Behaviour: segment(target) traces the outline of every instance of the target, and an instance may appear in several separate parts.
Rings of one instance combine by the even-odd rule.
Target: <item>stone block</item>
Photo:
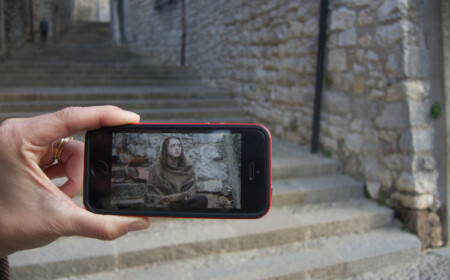
[[[117,200],[124,199],[141,198],[145,195],[146,189],[146,184],[144,183],[124,183],[122,184],[113,184],[112,187],[112,197]]]
[[[404,78],[405,74],[403,67],[404,63],[399,54],[395,52],[394,52],[389,55],[387,60],[385,64],[386,73],[393,77]]]
[[[401,191],[408,192],[413,192],[415,188],[414,176],[410,173],[406,172],[402,172],[397,180],[396,179],[395,185],[396,189]]]
[[[364,93],[366,77],[361,76],[359,77],[355,77],[352,84],[352,92],[355,94],[360,94]]]
[[[370,100],[377,101],[383,100],[385,96],[385,92],[380,90],[372,89],[369,95]]]
[[[381,187],[381,183],[377,182],[367,182],[366,189],[370,197],[375,200],[378,200]]]
[[[378,181],[379,177],[380,169],[380,165],[378,159],[375,155],[371,155],[373,156],[366,156],[363,160],[365,161],[363,162],[364,174],[366,180],[374,182]]]
[[[404,83],[400,83],[398,84],[394,84],[388,87],[387,92],[387,101],[390,102],[400,100],[405,98],[406,96],[406,88]]]
[[[352,10],[343,7],[336,10],[333,10],[331,16],[330,30],[332,31],[339,30],[345,30],[350,28],[353,27],[356,20],[356,12]]]
[[[405,68],[405,73],[407,77],[412,78],[422,78],[427,77],[429,73],[430,63],[429,56],[427,50],[422,48],[411,46],[405,46],[404,50]]]
[[[224,135],[222,134],[195,134],[194,137],[194,141],[197,143],[205,144],[216,143],[222,142],[223,140]]]
[[[391,154],[384,156],[382,159],[383,162],[389,169],[394,170],[400,170],[405,166],[405,162],[407,166],[407,161],[406,163],[403,155],[399,154]]]
[[[392,48],[403,39],[406,37],[407,31],[411,29],[411,24],[407,21],[403,20],[387,25],[381,25],[377,27],[375,34],[375,41],[380,47],[385,48]]]
[[[327,66],[327,71],[333,72],[336,71],[345,71],[348,69],[347,64],[347,54],[345,50],[339,49],[333,49],[328,52]]]
[[[392,185],[394,181],[393,174],[392,176],[391,171],[385,168],[381,168],[379,174],[379,179],[383,187],[390,188]]]
[[[364,34],[358,38],[358,46],[365,48],[367,48],[371,45],[372,39],[369,33],[366,33]]]
[[[402,134],[400,138],[399,145],[400,151],[404,152],[405,153],[411,152],[413,149],[412,139],[412,135],[411,131],[407,131]]]
[[[427,94],[425,90],[425,87],[422,81],[406,81],[402,83],[403,87],[406,95],[412,100],[422,100]]]
[[[372,61],[375,62],[379,61],[379,56],[376,54],[371,50],[370,50],[366,53],[365,57],[368,61]]]
[[[400,176],[395,183],[396,189],[403,192],[419,194],[432,194],[436,192],[437,186],[437,176],[438,178],[437,172],[414,172],[413,174],[403,171]]]
[[[438,215],[434,212],[429,211],[425,210],[417,210],[405,209],[401,211],[401,213],[403,218],[406,222],[405,226],[409,231],[414,233],[418,235],[422,242],[422,249],[433,247],[440,247],[443,245],[442,236],[442,227],[440,219]]]
[[[351,153],[358,154],[360,153],[362,148],[363,142],[363,138],[360,134],[354,133],[350,133],[352,134],[348,134],[345,138],[345,145],[346,147]]]
[[[415,127],[425,127],[429,126],[429,114],[430,106],[428,102],[414,101],[408,101],[410,123]]]
[[[358,13],[357,23],[358,21],[359,26],[365,26],[373,23],[374,20],[372,14],[373,16],[372,10],[370,9],[365,9]]]
[[[388,130],[380,130],[378,134],[380,140],[381,140],[388,143],[395,143],[397,140],[398,134],[395,132]]]
[[[398,102],[396,103],[390,103],[386,105],[383,111],[380,116],[376,119],[375,123],[379,128],[396,129],[402,129],[407,128],[409,124],[408,117],[408,111],[406,105],[403,103]]]
[[[330,151],[337,151],[338,149],[338,144],[336,139],[328,137],[324,136],[325,137],[322,137],[323,146],[325,150]]]
[[[343,47],[352,47],[357,45],[357,37],[355,28],[350,28],[350,29],[343,31],[339,34],[338,39],[338,46]]]
[[[196,174],[198,179],[201,180],[212,180],[210,179],[226,180],[228,177],[228,169],[226,164],[222,162],[212,161],[204,161],[202,160],[197,163],[196,168]]]
[[[328,129],[328,131],[329,135],[335,139],[342,139],[346,136],[348,132],[348,128],[344,126],[330,126]]]
[[[435,170],[436,166],[436,161],[434,157],[433,156],[425,155],[418,155],[414,157],[412,167],[413,165],[413,171],[431,171]]]
[[[318,35],[318,19],[313,17],[312,17],[304,24],[303,34],[307,37],[313,37]]]
[[[303,28],[304,28],[302,23],[297,21],[293,22],[291,22],[289,30],[289,37],[292,38],[299,38],[302,34]]]
[[[222,182],[223,181],[217,180],[207,180],[209,181],[205,181],[198,184],[198,190],[202,192],[221,192],[223,187]]]
[[[357,132],[361,132],[363,127],[363,121],[360,119],[355,119],[357,120],[353,120],[350,124],[350,126],[351,130]]]
[[[413,209],[423,210],[428,208],[432,206],[434,201],[434,197],[431,194],[413,195],[408,194],[399,192],[396,192],[392,194],[391,198],[399,203],[401,206]]]
[[[332,113],[337,114],[343,116],[347,116],[350,110],[350,98],[348,95],[344,94],[337,93],[334,93],[327,95],[325,101],[326,107],[329,113]]]
[[[408,1],[406,0],[385,0],[381,6],[379,7],[377,12],[378,18],[379,21],[382,22],[395,20],[401,18],[406,17],[408,13]]]
[[[434,129],[430,127],[428,128],[420,129],[416,129],[412,130],[412,148],[413,148],[415,152],[428,152],[433,150],[434,148]]]

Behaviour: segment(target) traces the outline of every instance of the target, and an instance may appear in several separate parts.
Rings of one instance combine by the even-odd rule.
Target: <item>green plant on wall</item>
[[[323,156],[326,158],[331,158],[332,154],[331,151],[326,150],[324,151],[323,152]]]
[[[435,101],[437,102],[434,102],[430,109],[430,118],[435,119],[436,119],[440,116],[441,112],[441,108],[439,102]]]

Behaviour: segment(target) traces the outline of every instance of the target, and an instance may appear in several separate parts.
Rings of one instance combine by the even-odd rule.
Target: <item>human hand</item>
[[[149,218],[100,215],[92,213],[79,206],[71,199],[81,191],[83,183],[84,149],[84,144],[75,140],[69,141],[62,150],[60,162],[53,164],[53,143],[62,138],[70,136],[82,131],[96,129],[103,126],[112,126],[138,122],[139,116],[112,106],[100,106],[83,108],[75,107],[67,108],[52,114],[48,114],[26,119],[11,119],[3,122],[0,127],[0,257],[8,255],[20,250],[29,249],[43,246],[52,242],[60,237],[77,235],[105,240],[113,240],[131,231],[145,229],[150,226]],[[66,176],[69,180],[59,188],[50,179]]]

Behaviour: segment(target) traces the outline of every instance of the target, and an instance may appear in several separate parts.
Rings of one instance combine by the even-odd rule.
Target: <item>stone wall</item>
[[[57,41],[62,33],[64,33],[67,28],[70,24],[72,18],[73,0],[68,1],[64,0],[39,1],[35,0],[30,2],[26,0],[3,0],[1,4],[2,11],[0,13],[0,53],[7,55],[12,51],[22,47],[27,43],[40,42],[40,21],[46,19],[49,25],[48,36],[48,40]]]
[[[148,167],[157,162],[159,158],[162,143],[168,136],[176,136],[181,138],[184,152],[187,160],[194,164],[195,168],[197,191],[201,193],[206,194],[209,200],[210,207],[217,208],[223,208],[216,205],[226,203],[231,207],[240,209],[240,138],[236,136],[230,137],[224,134],[165,134],[116,134],[113,140],[113,157],[117,158],[116,164],[121,165],[126,165],[133,159],[141,158],[146,159],[142,165]],[[219,201],[213,202],[214,199]]]
[[[436,212],[441,202],[437,189],[437,161],[433,154],[436,134],[429,112],[433,101],[430,94],[430,54],[425,33],[424,18],[427,2],[422,0],[332,0],[329,5],[329,11],[323,105],[321,120],[321,146],[323,151],[337,159],[343,172],[365,182],[370,196],[396,208],[406,210],[404,216],[416,220],[408,210]],[[316,65],[319,1],[302,1],[272,0],[186,1],[187,48],[186,57],[187,64],[196,69],[205,82],[228,89],[240,102],[253,119],[268,126],[274,136],[283,138],[302,145],[310,145]],[[157,52],[176,65],[178,51],[172,51],[178,37],[169,38],[171,34],[180,34],[180,24],[172,25],[172,32],[161,32],[161,18],[179,22],[180,8],[174,5],[172,10],[160,11],[152,10],[150,20],[158,24],[156,29],[152,22],[137,31],[143,39],[136,46],[143,49],[143,45],[157,42],[147,39],[157,35],[163,51]],[[152,50],[159,51],[155,45]],[[171,44],[165,45],[171,39]]]
[[[126,41],[133,47],[141,52],[156,54],[159,59],[158,63],[163,64],[180,65],[181,59],[181,38],[182,34],[181,21],[181,6],[180,1],[175,1],[171,4],[166,5],[157,11],[155,8],[155,1],[139,0],[126,0],[124,9],[125,19]]]
[[[93,1],[91,0],[75,0],[74,4],[73,17],[73,21],[83,21],[106,22],[110,22],[110,0],[97,0]]]
[[[6,42],[5,23],[5,11],[4,6],[5,8],[5,2],[4,0],[0,0],[0,60],[6,53]]]
[[[2,43],[3,53],[10,51],[15,48],[23,46],[26,42],[30,40],[30,7],[29,3],[25,0],[21,0],[17,1],[13,0],[3,0],[1,5],[3,10],[0,14],[2,22],[0,25],[3,29],[0,33],[2,33]]]
[[[444,86],[445,92],[445,109],[446,127],[445,129],[447,133],[446,138],[446,151],[447,166],[446,173],[445,177],[448,186],[450,179],[450,113],[449,115],[450,109],[450,59],[450,28],[444,28],[450,26],[450,1],[442,1],[442,11],[441,15],[442,23],[442,27],[441,27],[443,39],[444,67],[444,77],[446,77]],[[443,216],[446,217],[444,226],[445,226],[446,237],[447,245],[450,245],[450,190],[447,186],[442,186],[443,190],[442,189],[443,198],[446,202],[443,208]]]
[[[45,1],[33,0],[33,26],[34,32],[35,42],[40,42],[40,22],[44,19],[48,22],[49,26],[48,36],[48,40],[52,42],[57,42],[68,28],[72,22],[72,17],[74,6],[74,0],[51,0]]]

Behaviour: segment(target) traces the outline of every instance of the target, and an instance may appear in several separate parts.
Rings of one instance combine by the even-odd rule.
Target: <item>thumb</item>
[[[73,213],[72,222],[73,220],[72,227],[67,233],[68,236],[74,235],[88,237],[103,240],[113,240],[122,236],[131,231],[143,230],[150,228],[150,220],[146,217],[134,217],[116,216],[95,214],[87,211],[84,209],[80,208]]]

